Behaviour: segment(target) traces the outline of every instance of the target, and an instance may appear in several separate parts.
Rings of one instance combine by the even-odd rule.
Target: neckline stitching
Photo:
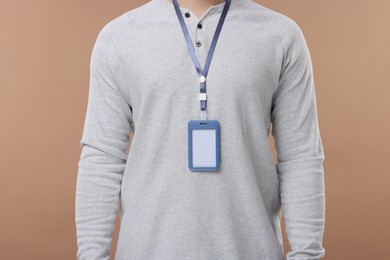
[[[211,13],[218,13],[222,12],[223,8],[226,3],[227,2],[223,2],[216,5],[210,6],[209,11]],[[160,4],[164,5],[167,10],[169,8],[173,10],[174,6],[173,3],[169,2],[166,0],[154,0],[161,3]],[[229,7],[229,11],[234,8],[240,5],[245,1],[243,0],[231,0],[230,6]],[[179,6],[180,9],[183,14],[189,11],[193,11],[191,9],[181,6]]]

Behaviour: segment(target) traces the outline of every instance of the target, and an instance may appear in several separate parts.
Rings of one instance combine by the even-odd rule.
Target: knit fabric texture
[[[120,211],[120,230],[115,256],[116,260],[142,259],[177,260],[223,259],[228,260],[314,260],[324,257],[325,250],[322,244],[325,221],[324,152],[319,129],[312,63],[307,43],[301,29],[293,19],[250,0],[232,0],[212,60],[206,82],[208,119],[218,120],[221,127],[221,170],[214,172],[192,172],[188,166],[188,121],[200,119],[199,78],[189,53],[173,4],[165,0],[152,0],[107,22],[98,34],[91,53],[89,92],[84,128],[80,142],[82,150],[78,166],[75,208],[75,219],[79,260],[109,260],[112,237],[117,215]],[[188,8],[180,7],[200,63],[203,68],[224,3],[211,6],[200,18]],[[282,208],[287,237],[292,248],[285,257],[280,222]],[[269,139],[272,133],[278,158],[273,157]],[[130,151],[126,152],[130,142],[129,135],[134,131]]]

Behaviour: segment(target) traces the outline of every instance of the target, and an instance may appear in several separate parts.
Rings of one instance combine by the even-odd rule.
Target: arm
[[[315,92],[311,58],[303,33],[294,21],[285,36],[285,53],[278,88],[274,91],[272,113],[272,131],[278,156],[277,170],[279,175],[281,200],[284,215],[286,231],[292,250],[286,254],[287,260],[316,260],[324,257],[325,253],[322,243],[325,220],[325,199],[323,162],[325,158],[318,123]]]
[[[77,232],[77,259],[84,260],[98,260],[109,259],[111,242],[116,218],[122,178],[127,160],[126,150],[129,143],[129,135],[131,128],[132,110],[121,94],[110,66],[110,59],[113,48],[115,29],[113,21],[102,29],[97,38],[92,53],[90,63],[90,79],[88,103],[83,134],[80,142],[82,150],[78,166],[75,219]]]

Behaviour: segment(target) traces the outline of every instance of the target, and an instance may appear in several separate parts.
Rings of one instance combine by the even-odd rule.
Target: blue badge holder
[[[190,120],[188,123],[188,166],[191,171],[218,171],[220,167],[220,123],[216,120]]]

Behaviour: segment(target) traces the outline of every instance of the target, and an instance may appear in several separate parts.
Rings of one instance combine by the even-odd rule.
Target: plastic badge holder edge
[[[220,167],[220,125],[218,121],[216,120],[192,120],[188,122],[188,148],[189,146],[188,153],[188,166],[191,171],[219,171]],[[194,167],[192,163],[192,130],[194,129],[215,129],[216,131],[216,166],[214,167]],[[206,123],[207,121],[207,124],[203,124]]]

